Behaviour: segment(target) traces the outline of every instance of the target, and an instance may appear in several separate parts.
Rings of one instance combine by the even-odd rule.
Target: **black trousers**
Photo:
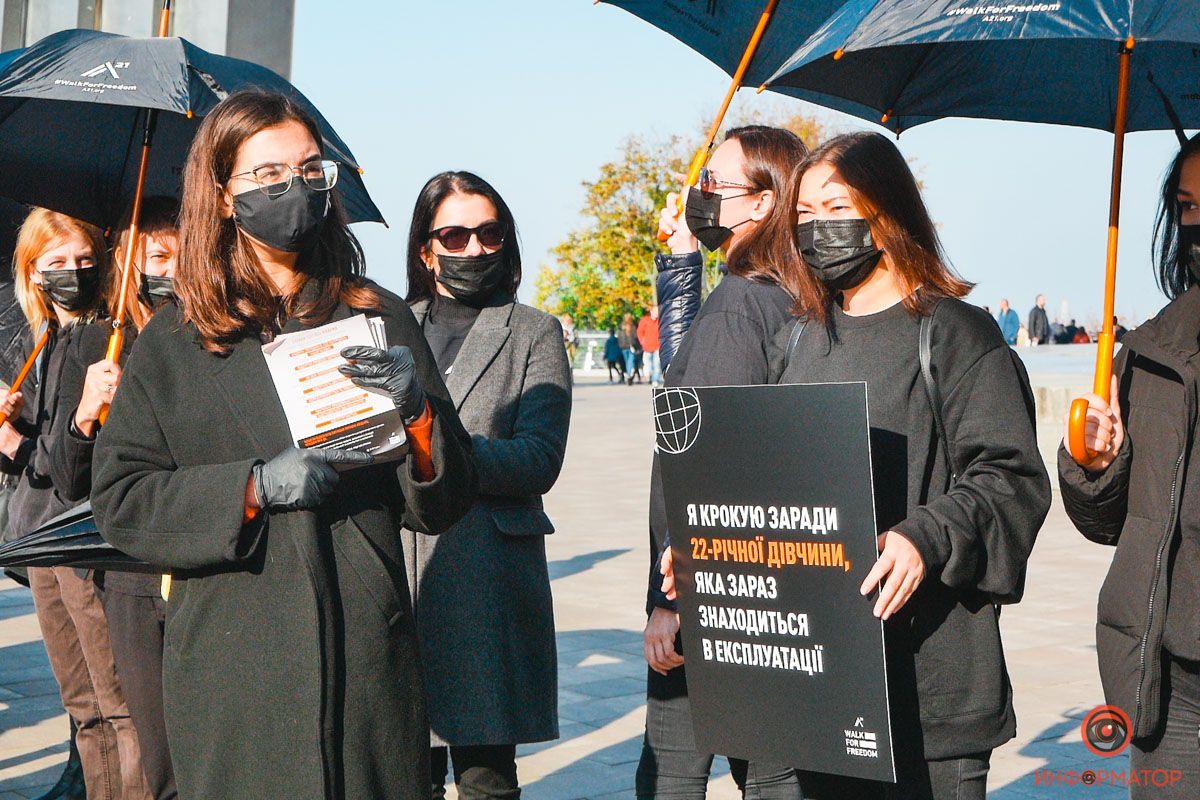
[[[1163,672],[1161,708],[1165,710],[1165,718],[1157,734],[1146,739],[1132,741],[1130,751],[1130,771],[1145,774],[1146,779],[1130,787],[1131,800],[1180,800],[1200,797],[1200,662],[1182,660],[1174,657],[1168,651],[1162,651]]]
[[[521,795],[517,777],[515,745],[486,745],[482,746],[465,746],[433,747],[430,752],[432,800],[443,800],[445,796],[445,785],[449,764],[453,765],[456,786],[460,800],[518,800]]]
[[[647,719],[642,752],[636,774],[636,795],[639,800],[705,800],[714,755],[697,751],[694,739],[690,702],[687,694],[684,668],[680,667],[663,676],[649,669],[647,681]],[[729,758],[730,772],[745,800],[804,800],[795,770],[787,766]]]
[[[163,706],[162,669],[165,602],[159,597],[149,597],[123,593],[110,585],[100,594],[108,625],[114,662],[141,748],[141,757],[148,788],[156,800],[175,800],[178,796],[169,752]]]

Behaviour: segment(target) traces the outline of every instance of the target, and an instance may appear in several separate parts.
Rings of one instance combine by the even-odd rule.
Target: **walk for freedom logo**
[[[81,73],[78,77],[92,80],[55,79],[54,85],[78,88],[84,93],[101,94],[108,90],[123,91],[135,91],[139,88],[136,84],[103,82],[110,78],[116,81],[122,81],[120,71],[128,69],[132,62],[110,60],[96,66]]]

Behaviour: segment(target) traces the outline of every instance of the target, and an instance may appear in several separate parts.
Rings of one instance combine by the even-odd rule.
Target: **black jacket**
[[[770,379],[772,341],[777,331],[788,322],[793,301],[786,291],[774,284],[756,282],[728,274],[711,292],[691,324],[676,355],[674,366],[665,376],[666,386],[730,386],[767,384]],[[648,615],[654,607],[674,608],[674,603],[662,595],[658,559],[668,540],[666,514],[657,454],[652,465],[650,504],[650,537],[651,559],[647,605]]]
[[[161,308],[137,339],[109,417],[96,445],[92,501],[102,536],[124,552],[171,569],[176,575],[167,609],[163,666],[164,706],[180,797],[410,800],[429,797],[428,732],[416,630],[405,572],[401,526],[430,534],[445,531],[475,504],[477,488],[470,443],[415,319],[402,300],[379,288],[388,343],[411,347],[418,376],[433,409],[432,455],[436,476],[421,483],[408,460],[380,463],[345,473],[337,489],[316,509],[265,514],[247,525],[244,519],[245,489],[253,464],[271,459],[293,443],[257,337],[242,338],[225,358],[202,349],[195,328],[172,306]],[[354,312],[341,304],[333,318],[345,318]],[[301,327],[294,319],[284,331]]]
[[[658,272],[656,287],[659,308],[660,356],[660,367],[665,373],[701,306],[701,291],[703,280],[703,259],[699,251],[687,254],[677,255],[659,254],[655,256],[655,264]]]
[[[0,470],[21,475],[21,479],[9,502],[9,524],[14,535],[24,535],[49,520],[85,501],[90,487],[93,443],[70,434],[70,424],[80,400],[88,366],[104,357],[110,326],[104,323],[76,322],[53,334],[40,358],[35,391],[23,391],[25,399],[20,420],[13,420],[14,427],[27,438],[13,459],[0,456]]]
[[[1060,485],[1066,510],[1078,530],[1093,541],[1117,548],[1098,600],[1097,653],[1106,702],[1124,709],[1131,717],[1133,737],[1149,736],[1159,728],[1164,712],[1159,697],[1164,665],[1161,657],[1165,606],[1169,595],[1167,555],[1174,540],[1179,537],[1180,480],[1189,466],[1197,414],[1197,379],[1200,374],[1200,287],[1193,287],[1165,307],[1158,316],[1125,336],[1114,364],[1127,439],[1110,468],[1099,474],[1087,473],[1060,447],[1058,463]]]
[[[1050,327],[1048,317],[1044,308],[1035,305],[1029,314],[1027,328],[1030,340],[1041,344],[1048,343],[1050,336]]]
[[[909,433],[906,518],[890,527],[912,541],[924,560],[927,576],[901,611],[885,623],[889,692],[896,740],[921,740],[925,759],[954,758],[992,749],[1015,737],[1015,715],[999,630],[1000,603],[1017,603],[1023,594],[1027,561],[1052,499],[1049,481],[1036,441],[1033,398],[1024,368],[986,312],[957,300],[941,300],[931,319],[931,367],[939,390],[950,453],[960,475],[952,481],[923,388],[915,388],[914,427]],[[806,379],[795,363],[783,370],[780,383],[803,383]],[[861,375],[845,375],[844,380],[869,380],[871,364],[864,364]],[[792,325],[778,334],[775,344],[785,350]],[[914,318],[911,333],[916,341],[920,323]],[[914,363],[913,383],[920,384],[919,371]]]

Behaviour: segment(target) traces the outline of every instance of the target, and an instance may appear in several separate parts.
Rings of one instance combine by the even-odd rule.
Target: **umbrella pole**
[[[134,254],[138,247],[140,232],[140,217],[150,151],[157,118],[157,111],[149,108],[146,113],[142,146],[130,224],[123,262],[117,310],[112,323],[112,332],[109,339],[105,357],[115,363],[119,363],[123,342],[123,328],[126,316],[128,291],[132,278]],[[168,35],[169,29],[171,0],[163,0],[157,36],[162,39]],[[102,426],[107,420],[109,406],[101,407],[99,421]]]
[[[48,326],[35,345],[29,356],[9,389],[10,394],[19,391],[22,385],[35,363],[38,356],[48,341],[49,331]],[[7,415],[0,412],[0,425],[7,421]]]
[[[1098,346],[1093,393],[1111,403],[1110,393],[1114,344],[1114,326],[1116,271],[1124,138],[1127,118],[1131,51],[1135,42],[1130,36],[1121,48],[1114,129],[1114,140],[1107,249],[1103,323],[1098,338]],[[1071,405],[1068,430],[1068,449],[1077,462],[1085,463],[1095,459],[1098,454],[1086,447],[1086,422],[1088,403],[1086,399],[1076,398]]]
[[[724,118],[751,62],[767,26],[771,19],[779,0],[768,0],[739,63],[723,101],[706,135],[705,143],[696,152],[688,170],[685,189],[695,184],[699,177],[700,170],[707,161],[712,149]],[[684,210],[685,196],[681,191],[676,206],[677,215]],[[659,241],[665,241],[668,237],[660,232]]]

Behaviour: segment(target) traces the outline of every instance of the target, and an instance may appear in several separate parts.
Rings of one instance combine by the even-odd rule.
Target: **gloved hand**
[[[366,388],[382,389],[390,394],[405,423],[409,423],[417,419],[424,411],[426,398],[416,374],[416,367],[411,350],[405,346],[394,346],[385,351],[378,348],[363,346],[345,347],[341,352],[342,357],[352,362],[339,368],[340,372],[350,378],[356,385]]]
[[[276,510],[293,510],[313,508],[329,495],[341,478],[333,464],[367,465],[375,460],[369,453],[347,450],[291,447],[264,464],[257,464],[251,469],[255,492],[261,507]]]

